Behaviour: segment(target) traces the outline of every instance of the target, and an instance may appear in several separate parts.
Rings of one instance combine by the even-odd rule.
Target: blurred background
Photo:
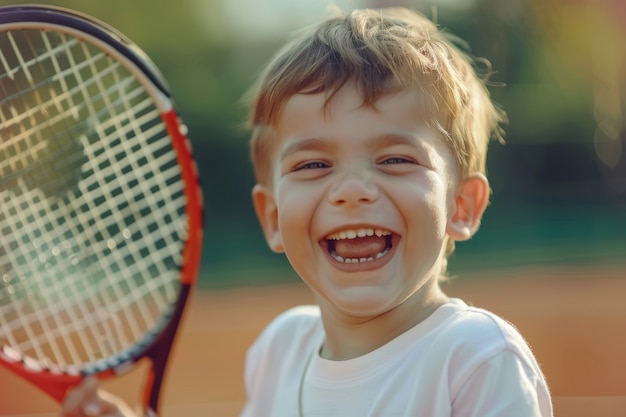
[[[453,273],[479,268],[552,263],[612,262],[626,258],[626,93],[626,2],[620,0],[337,0],[332,3],[346,9],[363,6],[408,5],[436,19],[442,28],[458,35],[469,43],[472,55],[489,59],[496,73],[491,77],[493,98],[507,110],[510,122],[506,128],[506,144],[491,143],[488,170],[494,193],[481,230],[472,241],[460,245],[450,264]],[[293,279],[285,259],[267,250],[252,210],[250,192],[254,179],[248,158],[247,133],[242,127],[246,111],[241,98],[264,64],[293,31],[327,16],[331,0],[106,0],[55,0],[48,3],[86,12],[118,28],[151,56],[168,79],[180,112],[188,127],[200,168],[206,199],[206,221],[209,233],[205,242],[202,285],[209,288]],[[0,4],[21,2],[0,0]]]
[[[87,13],[117,28],[147,52],[167,77],[180,113],[187,124],[200,168],[206,204],[206,235],[197,309],[229,309],[224,321],[237,310],[268,319],[284,305],[259,296],[280,293],[291,303],[308,299],[285,259],[268,251],[255,218],[249,194],[254,180],[248,156],[247,133],[243,126],[246,110],[241,100],[262,66],[295,30],[328,16],[331,3],[343,8],[407,5],[435,19],[442,28],[468,41],[472,55],[490,60],[493,70],[491,95],[509,113],[505,144],[492,143],[489,153],[488,174],[494,194],[479,233],[471,241],[460,244],[450,262],[451,273],[458,276],[457,293],[469,294],[518,323],[542,360],[557,397],[605,397],[604,405],[583,405],[575,400],[561,402],[563,417],[584,410],[619,416],[626,416],[626,361],[617,355],[609,362],[599,346],[626,347],[625,285],[626,279],[626,44],[626,2],[620,0],[262,0],[51,0],[47,3]],[[547,328],[536,297],[545,296],[542,306],[552,305],[561,296],[576,340],[548,348],[543,342],[560,338],[564,315]],[[584,389],[570,387],[571,378],[587,381]],[[616,372],[604,386],[600,384],[605,373]],[[583,333],[598,330],[598,324],[608,325],[605,333]],[[241,386],[235,396],[225,401],[241,402]],[[565,371],[586,362],[578,374]],[[1,5],[28,3],[33,1],[0,1]],[[223,294],[233,295],[233,303],[224,303]],[[572,295],[573,288],[580,288],[583,295]],[[293,285],[293,292],[283,290],[285,284]],[[245,318],[230,324],[245,326]],[[584,304],[585,317],[576,315]],[[247,288],[266,292],[246,293]],[[233,377],[241,380],[238,367]],[[253,340],[254,332],[241,342]],[[235,363],[244,361],[242,352]],[[232,331],[220,337],[234,337]]]

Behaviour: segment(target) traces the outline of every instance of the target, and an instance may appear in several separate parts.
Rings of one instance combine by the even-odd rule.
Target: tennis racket
[[[0,7],[0,363],[61,402],[67,391],[91,374],[103,379],[122,373],[143,357],[152,361],[145,393],[145,415],[155,415],[167,359],[187,300],[199,270],[202,235],[202,201],[197,172],[183,124],[179,120],[163,77],[140,49],[115,30],[90,17],[65,9],[33,5]]]

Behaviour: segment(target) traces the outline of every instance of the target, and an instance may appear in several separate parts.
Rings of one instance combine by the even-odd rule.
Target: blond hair
[[[248,125],[251,130],[251,154],[257,181],[261,184],[270,185],[272,181],[272,131],[286,102],[295,94],[327,93],[327,106],[336,93],[348,82],[353,82],[363,98],[363,105],[374,107],[381,96],[406,88],[418,88],[425,95],[433,126],[440,131],[455,153],[461,178],[466,178],[475,173],[484,173],[488,143],[493,137],[502,140],[501,124],[505,119],[505,113],[492,102],[484,78],[478,75],[475,67],[476,61],[463,51],[460,40],[441,30],[425,16],[404,8],[388,8],[379,10],[365,9],[337,15],[305,31],[282,49],[267,66],[253,90]],[[452,253],[455,245],[449,241],[446,256]]]

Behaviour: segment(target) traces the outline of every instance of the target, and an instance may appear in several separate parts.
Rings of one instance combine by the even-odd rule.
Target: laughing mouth
[[[348,229],[326,236],[327,246],[328,253],[337,261],[343,263],[359,263],[370,262],[381,258],[388,254],[392,247],[392,232],[387,230],[375,228],[360,228],[358,229]]]

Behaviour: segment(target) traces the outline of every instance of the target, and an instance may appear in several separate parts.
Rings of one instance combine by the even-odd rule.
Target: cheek
[[[440,195],[433,195],[428,207],[432,217],[434,229],[434,232],[438,238],[442,239],[445,236],[447,227],[447,214],[446,203],[442,199],[446,196],[445,195],[438,194]]]
[[[440,176],[434,175],[427,175],[420,184],[414,184],[416,191],[412,194],[419,197],[409,203],[415,216],[418,226],[422,230],[426,230],[430,229],[433,237],[442,238],[445,234],[447,224],[448,206],[449,205],[447,188]]]
[[[311,238],[311,229],[317,201],[313,195],[314,191],[305,186],[289,186],[280,184],[277,188],[277,199],[279,231],[285,255],[293,268],[300,277],[312,276],[311,265],[312,253],[315,243]]]
[[[300,184],[293,184],[283,181],[278,184],[276,189],[278,218],[281,235],[286,236],[296,233],[302,233],[304,228],[308,228],[308,225],[312,210],[316,205],[314,190]]]

